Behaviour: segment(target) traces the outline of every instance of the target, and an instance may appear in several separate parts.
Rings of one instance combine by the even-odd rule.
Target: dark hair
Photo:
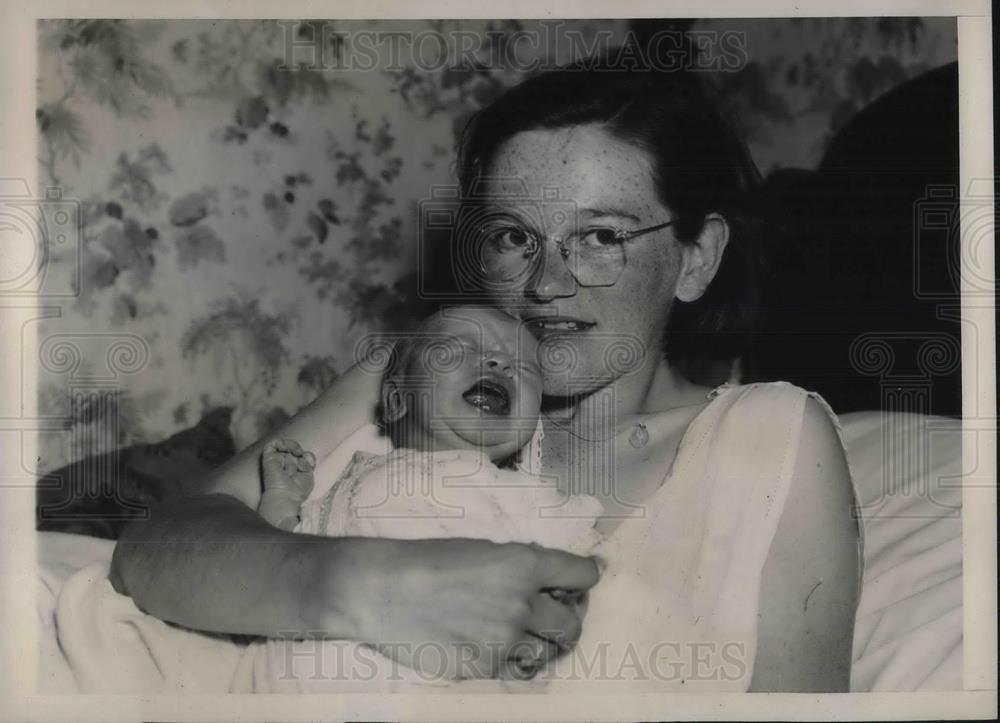
[[[585,60],[531,77],[510,90],[472,117],[461,135],[459,153],[460,177],[463,199],[473,194],[477,179],[486,175],[500,146],[519,132],[601,122],[609,133],[647,152],[652,157],[658,198],[678,216],[675,231],[680,241],[691,243],[702,229],[706,215],[715,212],[724,217],[730,228],[730,240],[717,275],[701,299],[689,304],[675,300],[668,325],[665,354],[673,360],[732,359],[740,357],[748,343],[757,294],[754,267],[759,261],[755,247],[760,228],[752,213],[760,177],[747,149],[726,120],[713,90],[694,72],[681,70],[668,72],[620,66],[601,58]]]

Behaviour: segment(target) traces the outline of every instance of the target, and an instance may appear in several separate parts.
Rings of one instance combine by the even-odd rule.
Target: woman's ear
[[[683,256],[683,263],[675,294],[676,298],[685,302],[694,302],[702,296],[717,273],[730,236],[729,225],[721,215],[713,213],[707,216],[701,232],[692,243],[681,245]]]
[[[407,405],[395,379],[390,377],[382,384],[382,411],[384,424],[392,424],[397,422],[405,416],[407,412]]]

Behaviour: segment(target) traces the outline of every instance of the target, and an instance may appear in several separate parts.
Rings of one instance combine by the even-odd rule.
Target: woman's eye
[[[499,250],[518,250],[526,248],[530,244],[530,239],[527,233],[519,229],[511,228],[500,228],[485,231],[485,236],[491,246]]]
[[[581,237],[585,245],[593,247],[606,247],[621,244],[620,232],[616,229],[612,228],[596,228],[588,231]]]

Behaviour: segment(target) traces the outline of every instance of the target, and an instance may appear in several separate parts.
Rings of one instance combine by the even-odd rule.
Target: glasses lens
[[[513,282],[523,278],[530,273],[536,256],[538,243],[525,228],[510,223],[487,223],[477,233],[477,245],[482,268],[488,280],[506,283]]]
[[[481,211],[464,218],[465,237],[472,242],[464,247],[472,250],[479,270],[488,284],[506,286],[528,283],[530,278],[537,270],[544,254],[540,253],[541,242],[531,229],[534,225],[524,223],[510,212],[494,213]],[[600,228],[581,233],[570,233],[559,246],[562,258],[578,283],[585,286],[608,286],[616,283],[624,270],[626,261],[624,243],[613,228]]]
[[[469,259],[476,274],[487,284],[506,286],[525,281],[532,271],[536,262],[538,243],[531,229],[539,226],[538,211],[533,204],[524,205],[506,205],[501,208],[470,205],[463,208],[460,214],[458,234],[461,241],[462,256]]]
[[[562,254],[571,272],[580,284],[586,286],[607,286],[615,284],[622,274],[625,264],[625,254],[624,243],[613,236],[611,230],[603,229],[599,232],[592,232],[586,235],[570,237],[562,246]]]

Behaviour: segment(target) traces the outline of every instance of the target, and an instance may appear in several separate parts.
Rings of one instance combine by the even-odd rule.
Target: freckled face
[[[581,286],[552,238],[599,228],[636,230],[671,220],[674,215],[657,199],[651,158],[641,149],[617,139],[595,124],[573,127],[522,132],[503,144],[494,158],[486,191],[491,207],[501,213],[517,183],[526,184],[531,199],[548,199],[556,188],[562,203],[537,202],[544,232],[549,238],[539,255],[543,258],[537,272],[494,295],[494,301],[499,307],[526,321],[540,343],[539,360],[543,368],[545,393],[559,396],[583,393],[599,388],[628,373],[632,374],[655,368],[663,349],[665,328],[684,256],[671,226],[625,242],[626,265],[615,283],[609,286]]]

